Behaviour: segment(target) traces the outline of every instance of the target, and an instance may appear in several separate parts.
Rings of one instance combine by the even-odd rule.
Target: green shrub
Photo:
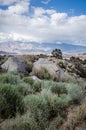
[[[46,98],[46,101],[47,99],[51,107],[52,105],[53,109],[57,109],[57,110],[61,108],[65,108],[69,103],[71,99],[70,95],[69,97],[67,90],[68,91],[66,87],[67,83],[58,83],[51,81],[46,81],[42,82],[42,89],[43,89],[41,93],[41,96],[45,96],[43,97]],[[53,94],[54,92],[55,94],[56,95]],[[48,88],[47,86],[48,84]]]
[[[24,96],[28,95],[28,94],[32,94],[36,92],[40,92],[41,91],[41,82],[38,82],[38,81],[34,81],[34,84],[32,79],[28,80],[28,79],[24,79],[27,80],[26,82],[31,81],[28,83],[23,82],[18,85],[17,85],[18,91]],[[31,83],[32,82],[32,83]],[[29,83],[30,83],[30,84]],[[32,84],[32,85],[31,85]]]
[[[19,91],[21,95],[25,96],[29,94],[33,93],[33,92],[30,85],[25,83],[19,83],[21,84],[17,85],[17,90]]]
[[[59,95],[65,93],[67,94],[67,90],[65,84],[66,83],[54,83],[55,84],[51,87],[51,91],[54,93],[55,93]]]
[[[26,99],[24,99],[27,109],[35,119],[38,123],[42,130],[43,129],[44,129],[47,123],[47,122],[49,115],[50,108],[48,103],[46,99],[40,95],[30,95],[24,98]]]
[[[33,113],[34,116],[36,116],[35,114],[38,114],[36,113],[40,111],[44,113],[40,113],[43,114],[46,118],[48,114],[49,109],[48,111],[48,107],[49,108],[47,103],[47,99],[46,101],[45,98],[40,95],[29,95],[27,96],[26,96],[24,100],[26,105],[27,109],[29,109],[30,112]],[[45,118],[43,116],[40,118]],[[36,117],[36,118],[37,118],[38,117]]]
[[[29,84],[32,85],[33,85],[34,81],[32,78],[28,77],[24,77],[23,80],[24,82]]]
[[[65,74],[64,82],[77,84],[81,86],[85,85],[84,84],[84,81],[81,79],[68,74]]]
[[[40,92],[41,90],[41,82],[39,81],[35,81],[31,88],[33,88],[31,89],[35,92]]]
[[[0,98],[1,96],[0,101],[0,107],[1,105],[0,110],[0,117],[2,118],[6,118],[10,117],[15,116],[17,112],[22,113],[23,113],[24,109],[24,106],[23,101],[21,96],[18,92],[15,86],[8,84],[0,84]]]
[[[78,103],[79,103],[84,96],[83,90],[82,90],[81,86],[79,86],[76,84],[68,84],[67,86],[68,94],[71,98],[73,102]]]
[[[65,72],[64,82],[71,83],[75,83],[76,82],[76,78],[75,77],[70,75],[66,73]]]
[[[67,91],[66,87],[67,83],[63,83],[61,82],[57,83],[59,82],[55,82],[51,80],[43,80],[41,83],[42,90],[43,89],[50,89],[52,93],[63,94],[61,93],[66,93],[67,95]]]
[[[67,106],[71,104],[70,103],[71,99],[69,95],[63,94],[62,94],[58,97],[57,95],[52,93],[49,89],[47,90],[48,89],[43,89],[41,93],[41,97],[42,95],[43,99],[44,97],[47,102],[49,106],[50,111],[49,116],[51,119],[54,115],[55,116],[59,113],[57,112],[62,112],[62,110],[63,110],[67,107],[69,107]]]
[[[51,80],[43,80],[41,83],[42,88],[45,89],[49,89],[53,86],[54,86],[56,82],[55,82]]]
[[[19,84],[21,81],[19,76],[13,73],[8,73],[0,75],[0,83],[9,83],[15,85]]]
[[[57,109],[58,108],[60,110],[66,108],[69,104],[71,100],[70,96],[65,94],[61,94],[57,101],[58,105]]]
[[[25,118],[21,117],[20,121],[14,122],[13,123],[10,127],[10,124],[8,128],[7,126],[5,127],[9,129],[3,129],[6,130],[20,130],[18,129],[25,130],[35,130],[33,129],[40,130],[46,130],[44,129],[49,130],[56,130],[57,127],[61,124],[62,120],[61,116],[60,118],[60,113],[62,113],[62,110],[63,112],[65,108],[69,105],[70,99],[69,95],[63,94],[59,95],[61,96],[59,97],[55,94],[53,94],[50,90],[50,88],[48,89],[47,90],[45,86],[41,92],[41,93],[37,95],[32,95],[34,94],[26,96],[25,96],[24,100],[25,104],[25,107],[29,115],[28,114],[28,118],[24,116],[24,117]],[[59,116],[57,116],[58,114]]]
[[[60,97],[56,97],[56,96],[53,98],[51,106],[53,107],[53,111],[63,112],[61,111],[63,110],[67,107],[68,107],[69,104],[71,100],[70,96],[69,96],[65,94],[61,94]]]

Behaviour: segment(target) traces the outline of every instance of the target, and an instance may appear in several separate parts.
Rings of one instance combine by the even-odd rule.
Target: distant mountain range
[[[63,43],[59,44],[55,43],[44,43],[30,42],[26,42],[12,41],[14,42],[8,41],[10,42],[0,43],[0,54],[15,54],[19,53],[17,54],[22,53],[22,54],[25,53],[34,53],[32,52],[36,53],[38,52],[42,53],[46,53],[50,54],[52,51],[53,50],[56,48],[59,49],[61,49],[63,53],[75,54],[78,53],[84,53],[85,55],[86,51],[86,46],[76,45],[69,44]]]
[[[0,54],[9,54],[7,52],[1,51],[0,50]]]
[[[62,52],[67,53],[86,53],[86,46],[76,45],[69,44],[63,43],[61,44],[51,44],[52,48],[58,48],[62,50]]]
[[[15,55],[16,53],[9,52],[1,51],[0,51],[0,54],[7,55],[12,55],[10,54]]]

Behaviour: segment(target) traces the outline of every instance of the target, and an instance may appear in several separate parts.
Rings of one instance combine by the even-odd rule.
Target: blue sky
[[[46,9],[50,8],[51,9],[52,8],[58,11],[59,12],[66,12],[70,15],[77,15],[86,14],[86,0],[52,0],[47,4],[43,4],[41,0],[32,0],[31,2],[33,6],[37,6],[42,7]],[[48,0],[44,0],[45,2]]]
[[[51,43],[52,45],[57,44],[55,45],[60,44],[59,45],[64,43],[74,45],[81,46],[85,46],[86,48],[86,0],[0,0],[0,48],[2,51],[4,47],[6,51],[13,51],[15,47],[18,51],[18,47],[24,48],[24,50],[26,49],[29,51],[35,47],[35,43],[38,43],[39,49],[38,47],[38,51],[44,50],[42,52],[51,50],[52,48]],[[45,49],[44,45],[46,44],[48,45]],[[8,43],[8,42],[10,42],[10,49]],[[28,43],[25,47],[25,42]]]
[[[50,0],[50,2],[46,3],[47,0],[31,0],[31,6],[42,7],[46,9],[54,9],[58,11],[56,12],[65,12],[69,14],[70,15],[79,15],[84,14],[85,16],[86,12],[86,0]],[[7,9],[9,5],[0,5],[0,8],[3,9]]]

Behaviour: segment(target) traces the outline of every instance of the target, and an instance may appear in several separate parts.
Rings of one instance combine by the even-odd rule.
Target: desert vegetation
[[[1,105],[0,112],[0,129],[3,130],[20,130],[18,129],[25,130],[35,130],[33,129],[42,130],[48,130],[55,129],[55,130],[60,127],[60,126],[64,121],[67,116],[67,109],[72,105],[77,104],[77,107],[85,96],[84,89],[84,84],[83,82],[79,80],[75,82],[75,80],[73,81],[72,77],[66,77],[65,81],[63,82],[57,82],[50,80],[42,80],[41,82],[35,81],[32,79],[28,77],[25,77],[21,79],[17,73],[8,73],[0,75],[0,107]],[[82,83],[82,87],[81,85]],[[4,118],[4,122],[3,120]]]
[[[85,130],[86,126],[86,84],[84,80],[78,76],[76,76],[73,74],[67,73],[69,72],[64,73],[64,77],[63,80],[58,81],[53,79],[46,68],[42,68],[41,72],[37,73],[36,77],[37,76],[39,80],[36,80],[32,78],[31,73],[33,69],[33,63],[39,59],[41,57],[42,58],[48,58],[44,55],[40,55],[40,57],[39,56],[23,56],[25,62],[25,66],[28,73],[25,74],[21,76],[22,75],[18,72],[5,72],[0,74],[0,130],[58,130]],[[55,56],[56,60],[58,60],[57,56],[56,58]],[[67,67],[63,67],[64,70]],[[63,61],[61,64],[62,65]]]

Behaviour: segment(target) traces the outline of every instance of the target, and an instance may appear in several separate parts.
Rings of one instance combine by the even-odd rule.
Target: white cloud
[[[15,0],[16,4],[14,5],[10,5],[7,10],[4,10],[0,9],[0,41],[14,40],[15,41],[33,41],[38,42],[59,43],[57,42],[62,43],[62,42],[67,43],[77,44],[81,45],[86,46],[86,15],[74,16],[68,16],[68,14],[63,12],[64,13],[60,13],[53,9],[45,9],[37,7],[35,7],[33,8],[31,13],[30,14],[29,9],[30,1],[26,0],[19,1]],[[26,14],[24,16],[24,13],[28,13],[28,17]],[[5,4],[5,0],[3,2],[3,4]],[[10,3],[10,0],[8,0],[8,3]]]
[[[47,4],[52,0],[46,0],[44,1],[45,0],[41,1],[43,4]]]
[[[29,0],[20,0],[22,1],[18,0],[20,1],[15,0],[16,3],[12,5],[9,5],[7,10],[0,10],[0,11],[2,15],[6,15],[6,16],[9,15],[18,14],[22,14],[28,12],[29,12],[29,7],[30,3]],[[10,4],[10,3],[9,2],[9,4]],[[2,14],[2,13],[3,13],[4,14]]]
[[[0,5],[10,5],[14,3],[23,2],[28,2],[30,0],[0,0]]]
[[[29,8],[29,6],[28,2],[20,1],[22,2],[15,4],[17,5],[13,5],[8,8],[8,13],[10,14],[14,14],[12,13],[16,14],[20,14],[28,12]]]
[[[18,2],[22,0],[0,0],[0,5],[9,5],[15,3],[13,2]]]

